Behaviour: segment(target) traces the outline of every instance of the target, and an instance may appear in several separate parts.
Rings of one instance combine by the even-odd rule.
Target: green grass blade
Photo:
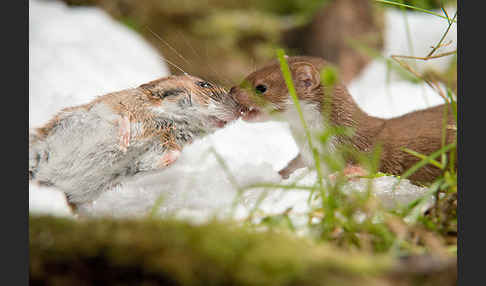
[[[445,168],[444,167],[444,165],[433,159],[427,159],[429,158],[425,155],[417,152],[413,150],[406,148],[401,149],[405,152],[406,152],[423,160],[429,160],[429,163],[441,169]],[[443,152],[442,154],[444,154]]]
[[[400,7],[403,7],[418,11],[433,15],[444,19],[449,21],[456,22],[455,18],[451,20],[451,19],[445,16],[439,14],[435,12],[425,9],[409,5],[395,2],[391,1],[383,0],[376,0],[374,1],[380,3],[385,4],[392,5]]]
[[[323,185],[322,180],[322,171],[321,171],[319,154],[317,153],[317,149],[313,146],[312,142],[312,138],[309,130],[304,118],[303,114],[297,95],[293,82],[289,66],[285,58],[285,53],[283,49],[277,49],[277,56],[280,63],[281,70],[286,84],[290,95],[293,101],[298,113],[307,138],[310,150],[312,150],[314,159],[320,187],[324,186]]]
[[[401,176],[399,181],[403,179],[407,178],[417,171],[419,169],[424,166],[428,164],[434,159],[441,155],[441,154],[446,152],[456,147],[456,142],[449,144],[440,149],[423,159],[408,170]]]

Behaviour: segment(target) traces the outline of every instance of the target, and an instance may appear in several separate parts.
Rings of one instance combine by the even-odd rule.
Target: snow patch
[[[443,104],[444,100],[431,88],[425,84],[415,84],[404,80],[393,70],[389,75],[385,62],[381,59],[375,59],[363,70],[359,76],[352,81],[348,87],[351,94],[361,108],[371,115],[384,118],[396,117],[412,111]],[[388,58],[392,55],[400,55],[425,57],[439,41],[443,33],[447,30],[448,24],[447,20],[428,14],[416,12],[405,12],[405,18],[403,12],[397,9],[385,9],[385,41],[382,55]],[[425,61],[406,61],[420,73],[427,70],[445,71],[453,60],[453,55]],[[436,55],[449,51],[457,50],[457,25],[453,24],[443,43],[451,43],[436,50]],[[410,29],[412,50],[410,52],[406,29],[407,21]],[[452,17],[456,11],[456,7],[447,7],[448,16]],[[439,9],[435,13],[444,14]],[[387,74],[390,78],[387,83]]]
[[[42,187],[36,184],[31,183],[29,186],[29,212],[35,214],[46,214],[65,217],[74,217],[69,207],[64,193],[60,191],[53,188],[46,187]]]
[[[100,9],[95,7],[80,7],[72,8],[60,1],[51,1],[29,0],[29,127],[36,127],[43,124],[62,108],[86,103],[98,96],[108,93],[134,87],[154,79],[169,75],[169,71],[163,60],[157,53],[140,35],[126,27],[121,25]]]

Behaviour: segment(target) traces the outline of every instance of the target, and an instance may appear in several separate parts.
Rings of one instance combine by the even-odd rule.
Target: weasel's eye
[[[202,81],[198,81],[196,84],[201,87],[204,88],[212,88],[213,86],[208,82]]]
[[[257,85],[255,88],[256,92],[260,94],[263,94],[267,89],[268,88],[264,85]]]

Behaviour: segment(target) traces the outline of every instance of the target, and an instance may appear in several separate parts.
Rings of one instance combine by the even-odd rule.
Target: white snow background
[[[133,31],[113,20],[100,9],[92,7],[81,7],[71,8],[60,2],[52,1],[29,0],[29,128],[36,127],[46,123],[60,108],[86,103],[98,95],[137,86],[143,83],[169,74],[167,67],[155,50]],[[181,157],[170,167],[164,170],[134,177],[115,189],[105,192],[94,202],[80,206],[80,214],[88,216],[109,215],[119,217],[147,215],[160,197],[159,216],[172,214],[198,222],[202,222],[212,215],[224,216],[228,214],[237,192],[233,186],[232,177],[241,186],[254,183],[271,182],[284,184],[277,172],[299,152],[286,124],[277,122],[257,123],[249,124],[240,120],[184,148]],[[371,115],[387,118],[442,103],[442,99],[432,90],[424,85],[413,84],[394,76],[386,83],[386,68],[383,62],[375,60],[349,86],[350,92],[362,108]],[[407,11],[406,15],[411,32],[414,56],[425,56],[447,28],[447,21],[431,15]],[[29,212],[73,217],[62,193],[53,188],[41,187],[31,183],[29,187]],[[417,187],[404,180],[394,192],[392,186],[396,179],[392,177],[382,177],[374,179],[375,195],[388,207],[407,203],[426,193],[427,189]],[[404,16],[400,10],[386,9],[385,56],[396,54],[409,55]],[[307,199],[308,193],[297,190],[272,190],[259,208],[268,213],[281,213],[290,206],[296,214],[308,211]],[[246,191],[236,202],[236,218],[244,218],[256,203],[260,191]],[[431,68],[442,70],[448,66],[451,56],[417,64],[420,70]],[[315,181],[315,172],[306,173],[308,169],[300,169],[287,180],[291,181],[303,174],[302,185],[312,185]],[[444,49],[451,50],[455,48],[457,39],[455,26],[446,40],[454,43]],[[349,184],[348,188],[365,189],[367,178]],[[212,152],[213,148],[224,160],[229,170],[224,169]],[[453,9],[448,9],[449,15],[453,15]]]

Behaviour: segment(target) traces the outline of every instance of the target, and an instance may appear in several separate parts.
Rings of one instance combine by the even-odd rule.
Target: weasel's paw
[[[290,175],[291,172],[287,169],[285,168],[281,170],[277,173],[284,179],[288,179]]]
[[[130,144],[130,121],[128,116],[123,116],[118,120],[119,128],[119,145],[120,149],[122,152],[126,152]]]
[[[369,175],[368,174],[368,173],[365,169],[358,165],[347,165],[343,170],[342,172],[346,179],[352,181],[356,180],[360,177]],[[331,181],[333,182],[337,181],[338,173],[334,173],[328,176]]]
[[[161,162],[161,166],[164,167],[168,166],[176,161],[178,157],[179,157],[181,152],[178,150],[169,150],[171,151],[167,151],[162,157]]]
[[[369,175],[367,171],[365,169],[358,165],[348,165],[343,171],[344,175],[351,180],[354,180],[358,178],[359,177],[361,177]]]

